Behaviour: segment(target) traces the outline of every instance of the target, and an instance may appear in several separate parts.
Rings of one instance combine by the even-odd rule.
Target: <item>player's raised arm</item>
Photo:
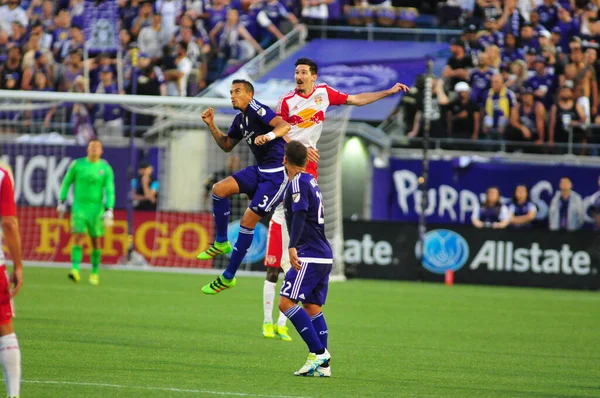
[[[409,87],[405,85],[397,82],[394,86],[387,90],[376,92],[372,92],[364,93],[353,95],[348,95],[346,102],[347,105],[351,105],[362,106],[375,102],[387,97],[398,93],[399,92],[403,91],[405,92],[410,91]]]
[[[243,136],[237,125],[238,124],[233,123],[230,129],[229,134],[225,134],[215,125],[214,120],[214,108],[209,108],[202,113],[202,118],[209,128],[213,137],[221,149],[222,149],[226,152],[230,152],[237,144]],[[236,138],[231,137],[233,134]],[[238,139],[237,137],[241,137]]]
[[[11,292],[11,296],[16,295],[22,286],[23,280],[23,272],[21,240],[18,221],[16,214],[16,204],[14,198],[14,193],[12,179],[6,174],[1,182],[0,191],[0,211],[2,230],[4,241],[13,260],[14,268],[10,280],[13,285]]]
[[[255,142],[256,145],[262,145],[276,138],[280,138],[285,137],[287,133],[291,130],[291,126],[279,116],[275,116],[269,123],[270,126],[274,128],[272,131],[266,134],[256,137]]]

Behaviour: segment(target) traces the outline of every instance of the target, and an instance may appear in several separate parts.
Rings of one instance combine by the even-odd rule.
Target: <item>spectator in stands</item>
[[[562,143],[567,143],[569,140],[569,130],[573,128],[575,124],[583,122],[585,117],[585,113],[581,106],[577,104],[574,98],[573,90],[567,86],[563,86],[559,91],[558,96],[558,101],[552,106],[549,127],[549,132],[548,143],[551,147],[555,142]],[[575,139],[576,132],[580,132],[580,130],[573,130],[573,135]]]
[[[85,24],[85,0],[70,0],[69,5],[69,12],[71,16],[71,20],[73,25],[75,25],[83,27]]]
[[[60,10],[55,20],[55,24],[56,26],[52,33],[53,38],[52,43],[52,51],[54,55],[55,59],[59,59],[63,46],[66,41],[70,39],[70,31],[71,21],[69,13],[65,10]]]
[[[21,60],[21,51],[19,47],[11,47],[8,52],[8,56],[7,60],[0,68],[0,89],[7,90],[20,90],[21,88],[22,77]]]
[[[526,86],[533,88],[536,101],[540,101],[548,110],[551,108],[555,95],[555,76],[547,73],[546,68],[545,60],[542,56],[538,56],[535,61],[534,64],[535,75],[531,76],[526,82]]]
[[[74,103],[71,112],[71,122],[77,143],[81,145],[87,145],[91,139],[96,138],[94,130],[91,121],[90,115],[86,105],[79,103]],[[86,84],[85,80],[82,76],[78,76],[73,83],[71,90],[73,92],[84,93]]]
[[[564,67],[563,63],[558,61],[557,56],[558,54],[556,49],[551,43],[550,45],[542,47],[542,56],[544,57],[546,65],[546,72],[551,75],[555,77],[553,85],[555,89],[558,82],[557,77],[564,73]]]
[[[20,21],[16,20],[11,23],[12,30],[11,28],[12,33],[9,37],[9,42],[14,46],[18,46],[24,48],[27,39],[26,34],[26,25],[22,25]]]
[[[527,228],[532,226],[532,222],[535,220],[537,212],[537,207],[529,200],[527,187],[521,183],[515,189],[513,196],[512,202],[508,207],[510,215],[510,225],[517,228]]]
[[[559,190],[555,194],[551,201],[548,214],[549,229],[553,231],[574,231],[579,229],[583,226],[584,220],[584,208],[583,201],[580,195],[572,190],[572,182],[567,176],[560,179]]]
[[[133,20],[131,29],[130,30],[133,36],[137,37],[140,33],[143,28],[153,26],[153,13],[152,2],[149,0],[142,0],[140,4],[139,12],[137,17]]]
[[[34,61],[35,54],[38,52],[46,52],[41,50],[40,43],[40,34],[31,34],[29,38],[25,45],[22,47],[24,52],[22,67],[27,68],[31,67],[33,65]]]
[[[71,91],[72,86],[75,80],[79,76],[83,76],[83,68],[82,53],[80,49],[70,50],[69,56],[65,63],[63,64],[63,68],[59,82],[59,90],[65,92]]]
[[[134,20],[138,17],[140,10],[140,0],[118,0],[119,8],[119,14],[122,24],[122,28],[128,31],[132,28]]]
[[[522,49],[517,47],[517,43],[515,35],[509,32],[505,37],[505,45],[501,51],[501,59],[502,63],[509,63],[513,62],[517,60],[525,60],[525,54]]]
[[[484,109],[483,131],[486,135],[495,133],[501,135],[503,134],[508,123],[511,119],[511,114],[515,111],[516,99],[515,94],[504,86],[502,75],[498,73],[492,76],[491,81],[491,88],[488,93]]]
[[[328,4],[332,3],[335,0],[301,0],[302,8],[302,17],[307,25],[326,26],[329,14]]]
[[[299,27],[301,26],[296,16],[288,11],[283,4],[280,3],[279,0],[268,0],[264,6],[264,10],[265,14],[271,22],[274,29],[270,29],[264,34],[260,44],[263,49],[268,47],[277,40],[281,39],[283,35],[279,37],[277,33],[281,34],[281,23],[283,19],[287,20],[295,27]],[[330,6],[336,4],[331,2]],[[338,0],[337,4],[339,4]]]
[[[35,58],[34,62],[32,66],[23,70],[23,75],[21,83],[21,90],[30,90],[33,88],[34,78],[35,73],[40,72],[44,73],[46,76],[47,82],[53,82],[53,77],[54,75],[53,68],[48,61],[48,56],[44,52],[38,51],[35,54]]]
[[[558,14],[559,6],[556,2],[556,0],[543,0],[543,4],[539,5],[536,10],[541,24],[548,29],[551,30],[558,24]]]
[[[33,110],[27,110],[25,113],[25,126],[31,125],[31,122],[39,122],[43,120],[43,127],[47,129],[57,108],[53,107],[49,109]],[[33,91],[39,91],[43,92],[50,91],[54,90],[51,88],[46,76],[43,72],[37,71],[34,76]]]
[[[494,74],[494,70],[490,68],[488,62],[489,56],[485,53],[480,53],[478,59],[478,67],[471,70],[469,78],[469,84],[471,88],[471,98],[480,107],[484,107],[488,92],[491,85],[491,78]]]
[[[43,1],[41,0],[32,0],[29,4],[29,6],[26,11],[27,15],[29,19],[29,25],[30,23],[39,21],[39,19],[43,12],[43,5],[42,7]]]
[[[559,21],[557,25],[560,29],[561,33],[561,41],[560,43],[561,47],[565,49],[569,47],[569,38],[576,36],[579,32],[579,24],[571,15],[569,11],[561,7],[558,11],[558,15]]]
[[[536,56],[540,48],[539,43],[535,36],[535,32],[530,22],[522,25],[520,32],[520,46],[527,55],[530,51],[532,49],[536,50]]]
[[[465,46],[465,50],[466,54],[472,58],[472,61],[476,59],[477,54],[476,54],[479,49],[479,45],[477,41],[476,32],[477,34],[477,29],[475,25],[471,24],[464,28],[462,33],[461,38]]]
[[[29,24],[29,19],[25,10],[20,7],[20,0],[8,0],[4,5],[0,7],[0,29],[5,30],[12,34],[13,22],[18,22],[21,26],[25,27]]]
[[[450,102],[444,91],[444,81],[441,79],[433,79],[432,84],[432,93],[430,123],[430,133],[431,137],[444,137],[445,130],[443,124],[441,107],[446,105]],[[412,129],[407,135],[409,138],[413,138],[418,135],[423,136],[424,121],[423,115],[425,108],[424,90],[419,90],[420,94],[417,101],[418,110],[415,116]]]
[[[526,65],[524,61],[520,60],[516,60],[509,65],[509,77],[505,84],[507,88],[514,92],[518,91],[524,86],[526,81],[528,78],[528,70]]]
[[[139,164],[138,171],[138,176],[131,181],[132,196],[135,210],[148,211],[156,211],[157,207],[157,196],[159,188],[159,181],[154,178],[153,173],[153,167],[147,162],[143,161]]]
[[[518,12],[516,0],[505,0],[504,10],[503,14],[497,23],[498,25],[498,29],[502,30],[506,34],[511,34],[515,36],[515,37],[519,35],[520,31],[520,27],[526,22],[522,15]]]
[[[41,21],[37,20],[31,25],[30,24],[30,28],[29,37],[34,35],[39,36],[39,45],[41,49],[47,50],[51,50],[52,40],[52,35],[45,32]]]
[[[484,26],[488,33],[486,44],[486,48],[491,45],[495,45],[499,48],[504,46],[504,33],[499,30],[500,28],[499,23],[493,18],[487,19]]]
[[[583,91],[583,95],[590,99],[591,105],[592,115],[596,115],[599,103],[599,95],[598,86],[597,75],[599,71],[596,69],[597,53],[595,48],[589,48],[585,51],[583,59],[584,69],[587,74],[588,86],[590,90],[586,92],[584,84],[582,87]]]
[[[561,44],[562,42],[562,36],[561,32],[560,27],[555,27],[551,32],[552,39],[552,43],[556,49],[557,55],[558,60],[561,62],[565,62],[565,55],[566,57],[565,50],[566,48]]]
[[[491,45],[490,45],[486,48],[485,52],[488,56],[488,65],[496,71],[499,71],[502,63],[501,57],[501,53],[499,47],[493,44]]]
[[[0,31],[0,58],[5,60],[7,56],[9,51],[9,37],[8,32],[1,30]]]
[[[515,111],[511,113],[511,134],[506,138],[511,141],[535,141],[536,145],[543,145],[544,135],[544,130],[546,114],[543,104],[535,99],[534,94],[534,88],[530,87],[526,87],[521,90],[520,101],[515,106]]]
[[[166,80],[161,68],[154,64],[145,53],[139,53],[138,60],[138,66],[140,70],[139,76],[145,76],[149,79],[148,84],[154,85],[157,90],[157,94],[153,89],[149,89],[147,94],[143,94],[140,90],[140,81],[138,78],[138,89],[137,93],[140,95],[159,95],[163,96],[167,95],[167,89]]]
[[[161,0],[155,2],[156,8],[156,12],[161,15],[162,23],[162,30],[169,36],[173,36],[177,28],[177,20],[183,13],[183,8],[184,6],[183,1],[167,0]]]
[[[471,220],[473,225],[477,228],[482,228],[505,229],[510,223],[510,214],[508,208],[500,202],[500,193],[499,188],[492,186],[487,189],[485,202],[480,206],[479,210],[473,211]]]
[[[109,104],[103,104],[97,107],[95,126],[99,138],[102,139],[108,137],[122,137],[123,120],[122,119],[122,111],[119,105],[114,103]],[[113,70],[108,66],[103,66],[100,70],[100,74],[101,80],[95,92],[98,94],[119,94],[118,86],[113,77]]]
[[[165,76],[167,83],[167,94],[170,96],[180,96],[184,97],[187,96],[188,86],[188,80],[193,68],[192,63],[187,56],[187,44],[182,41],[176,44],[175,70],[171,70],[165,71]]]
[[[438,12],[437,14],[440,26],[455,27],[461,26],[463,22],[471,19],[473,13],[475,2],[468,0],[446,0],[448,1],[438,3]]]
[[[457,83],[462,81],[466,82],[469,77],[469,70],[474,67],[471,57],[467,56],[465,52],[465,46],[463,41],[458,39],[452,39],[450,48],[452,55],[448,60],[443,72],[443,77],[448,80],[450,87],[454,87]]]
[[[82,30],[79,26],[73,25],[69,31],[69,39],[64,42],[59,56],[58,61],[64,60],[68,55],[70,51],[75,50],[83,50],[85,45],[85,38],[84,34]]]
[[[251,59],[254,55],[255,51],[264,52],[260,46],[239,21],[239,14],[237,10],[233,9],[229,9],[227,13],[227,21],[218,23],[210,33],[211,40],[216,48],[218,48],[218,57],[216,61],[216,67],[218,76],[223,76],[228,66],[236,66],[247,60]],[[220,33],[220,37],[217,45],[217,37]]]
[[[137,40],[140,51],[146,53],[154,61],[158,60],[162,53],[162,48],[170,42],[171,37],[169,32],[162,28],[162,18],[160,14],[154,14],[152,17],[152,25],[143,28],[140,32]]]
[[[471,138],[476,141],[479,135],[480,119],[480,114],[478,105],[470,98],[470,86],[465,82],[458,82],[454,88],[454,90],[459,96],[449,103],[447,107],[448,111],[446,112],[447,118],[447,129],[449,137],[466,139]]]
[[[479,22],[487,20],[491,18],[497,19],[500,18],[503,12],[502,7],[502,2],[499,0],[476,0],[474,12],[474,20]]]
[[[53,32],[56,26],[55,21],[54,4],[53,0],[44,0],[42,6],[42,12],[38,19],[42,24],[43,27],[46,32]]]
[[[225,4],[225,0],[214,0],[212,6],[208,10],[208,17],[206,21],[206,29],[209,33],[221,22],[225,23],[227,16],[228,9]]]
[[[576,64],[567,64],[564,69],[564,74],[560,75],[559,78],[559,82],[561,85],[561,87],[564,86],[574,89],[575,87],[575,81],[577,77],[577,69],[575,65]]]

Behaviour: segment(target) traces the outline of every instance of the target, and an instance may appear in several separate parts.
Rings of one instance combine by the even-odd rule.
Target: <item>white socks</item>
[[[0,337],[0,362],[2,366],[7,392],[8,397],[16,397],[20,395],[21,369],[21,355],[16,333],[11,333],[11,334]]]
[[[272,323],[273,321],[272,315],[275,297],[276,283],[265,280],[264,284],[263,293],[264,315],[264,323]]]
[[[287,321],[287,316],[286,318],[285,314],[280,311],[279,312],[279,317],[278,319],[277,326],[281,326],[279,327],[285,326]]]

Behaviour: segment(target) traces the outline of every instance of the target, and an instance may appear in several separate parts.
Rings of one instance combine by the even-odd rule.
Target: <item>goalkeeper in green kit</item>
[[[74,160],[70,166],[61,185],[60,196],[60,201],[57,207],[58,213],[62,216],[66,211],[65,203],[70,187],[74,182],[74,199],[71,214],[71,232],[74,238],[74,242],[71,253],[72,268],[68,276],[73,282],[79,282],[80,278],[79,269],[83,256],[83,250],[82,246],[86,233],[90,236],[92,244],[91,258],[92,270],[88,281],[93,285],[99,285],[99,279],[98,274],[101,255],[100,238],[104,236],[104,227],[112,227],[114,218],[113,211],[115,200],[114,176],[113,169],[105,160],[101,159],[103,151],[102,143],[98,140],[91,140],[87,149],[87,157]],[[106,196],[106,203],[103,202]]]

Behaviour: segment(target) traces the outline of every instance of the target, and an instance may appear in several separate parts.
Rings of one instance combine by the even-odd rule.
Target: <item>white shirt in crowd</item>
[[[0,29],[7,31],[12,36],[12,28],[11,24],[15,21],[19,21],[24,27],[28,26],[29,19],[25,10],[20,7],[17,7],[11,11],[8,5],[0,6]]]

